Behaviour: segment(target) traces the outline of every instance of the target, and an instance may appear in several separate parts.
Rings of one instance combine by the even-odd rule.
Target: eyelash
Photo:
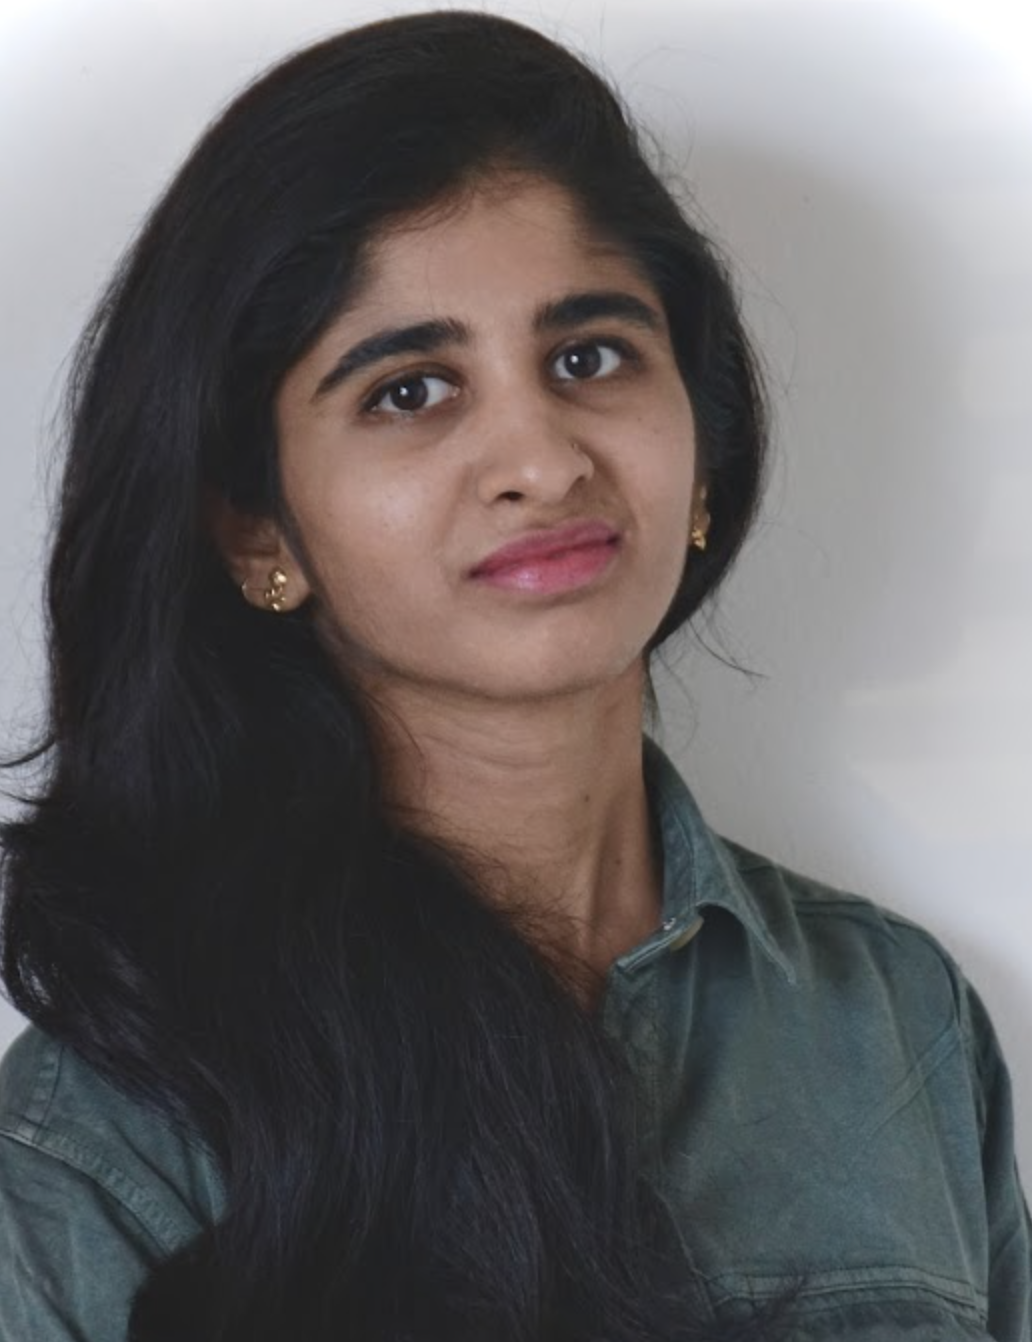
[[[374,388],[363,401],[361,407],[362,413],[400,419],[417,417],[423,411],[423,407],[408,411],[397,409],[385,411],[381,407],[391,392],[401,387],[430,380],[450,382],[450,377],[433,368],[418,368],[390,379]],[[619,356],[620,365],[641,363],[641,357],[629,343],[621,338],[607,336],[592,338],[578,338],[552,353],[547,364],[552,367],[568,354],[589,349],[613,352]],[[606,381],[618,372],[619,368],[607,374],[579,379],[574,377],[557,377],[557,381],[564,383]]]

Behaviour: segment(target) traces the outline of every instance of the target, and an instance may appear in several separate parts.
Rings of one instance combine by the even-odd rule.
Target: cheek
[[[689,411],[672,415],[652,425],[641,444],[642,449],[634,468],[638,493],[644,502],[645,520],[651,529],[664,531],[669,537],[669,531],[683,529],[686,538],[692,504],[696,457],[693,421]]]
[[[441,514],[440,501],[433,498],[415,471],[392,476],[380,471],[339,471],[296,499],[293,512],[313,571],[313,583],[338,621],[381,621],[414,595],[428,567],[418,559],[436,546],[433,520]]]

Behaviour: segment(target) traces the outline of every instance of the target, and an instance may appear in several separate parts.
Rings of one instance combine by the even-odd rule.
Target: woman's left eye
[[[553,360],[552,368],[558,380],[589,380],[609,376],[625,361],[626,352],[612,344],[599,341],[589,341],[564,348]]]

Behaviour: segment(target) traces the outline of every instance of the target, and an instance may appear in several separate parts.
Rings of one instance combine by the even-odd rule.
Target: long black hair
[[[256,516],[282,517],[273,403],[284,377],[346,303],[368,241],[386,221],[460,190],[499,163],[539,174],[571,191],[592,224],[640,263],[661,296],[694,415],[712,525],[650,647],[681,625],[718,583],[739,547],[756,502],[765,435],[761,389],[724,266],[654,174],[614,93],[577,58],[528,28],[488,15],[450,11],[382,21],[320,43],[279,65],[243,93],[208,130],[146,222],[85,331],[70,386],[68,452],[48,580],[50,691],[42,789],[22,819],[5,827],[3,974],[13,1004],[131,1095],[204,1138],[224,1177],[225,1215],[181,1254],[156,1268],[135,1302],[131,1332],[137,1342],[337,1342],[345,1336],[368,1342],[621,1342],[701,1337],[659,1210],[636,1172],[632,1096],[621,1060],[592,1013],[517,920],[482,900],[457,859],[396,827],[381,799],[368,707],[321,643],[306,609],[273,618],[239,599],[206,525],[215,497]]]

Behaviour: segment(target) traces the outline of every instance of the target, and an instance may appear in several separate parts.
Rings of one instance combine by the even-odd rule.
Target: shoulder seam
[[[82,1177],[115,1201],[122,1210],[132,1218],[163,1253],[170,1255],[201,1230],[194,1226],[187,1233],[182,1225],[159,1206],[152,1195],[122,1170],[103,1161],[99,1156],[89,1153],[71,1137],[36,1133],[32,1136],[0,1121],[0,1140],[5,1139],[55,1161]]]

